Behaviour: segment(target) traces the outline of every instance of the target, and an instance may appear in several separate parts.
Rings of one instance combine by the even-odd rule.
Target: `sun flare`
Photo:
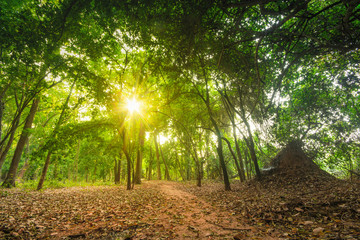
[[[131,114],[135,112],[138,112],[139,114],[140,110],[140,102],[139,102],[134,98],[130,99],[128,99],[127,102],[127,106],[126,106],[128,110]]]

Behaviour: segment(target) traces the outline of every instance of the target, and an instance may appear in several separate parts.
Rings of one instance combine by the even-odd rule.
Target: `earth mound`
[[[270,179],[275,177],[279,180],[283,179],[288,182],[297,182],[301,180],[306,181],[310,180],[312,181],[316,180],[325,181],[337,181],[337,179],[322,169],[308,157],[302,148],[302,143],[299,141],[292,141],[281,151],[271,160],[269,168],[263,169],[262,174],[263,175],[261,180],[264,181],[269,182]]]

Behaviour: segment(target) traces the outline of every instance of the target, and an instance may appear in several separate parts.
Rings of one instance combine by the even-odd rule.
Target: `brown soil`
[[[152,181],[145,183],[145,187],[155,188],[160,190],[164,195],[166,199],[166,203],[168,207],[154,215],[149,215],[149,221],[151,222],[155,220],[156,224],[161,226],[167,229],[171,229],[174,238],[179,239],[234,239],[234,236],[239,234],[239,232],[254,232],[255,228],[239,222],[237,218],[230,212],[213,206],[194,195],[176,188],[180,184],[172,182]],[[141,239],[136,237],[133,239]]]

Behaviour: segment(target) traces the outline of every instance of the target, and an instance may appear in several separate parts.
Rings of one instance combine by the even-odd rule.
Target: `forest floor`
[[[297,179],[276,182],[272,178],[262,182],[232,183],[232,191],[224,191],[222,183],[208,182],[200,188],[190,184],[162,181],[145,181],[140,185],[136,185],[134,190],[126,191],[123,186],[77,187],[58,189],[48,189],[40,192],[17,189],[0,189],[0,239],[143,239],[360,239],[360,184],[336,180],[325,182],[321,184],[313,179]]]

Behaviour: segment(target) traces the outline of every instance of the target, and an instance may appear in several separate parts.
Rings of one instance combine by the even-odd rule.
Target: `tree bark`
[[[126,150],[124,153],[127,160],[127,190],[131,190],[131,159],[129,154]]]
[[[217,151],[219,158],[220,164],[222,169],[223,177],[225,188],[226,191],[230,191],[231,190],[230,183],[228,175],[224,158],[223,153],[223,149],[222,138],[220,132],[218,132],[217,135],[218,146],[217,147]]]
[[[18,175],[18,179],[23,179],[24,176],[29,166],[29,158],[30,157],[26,156],[24,164],[20,171]],[[29,154],[30,138],[30,136],[26,143],[25,155],[28,155]]]
[[[48,168],[48,166],[49,166],[52,153],[53,152],[49,151],[48,152],[45,162],[42,172],[37,188],[37,190],[41,190],[43,186]]]
[[[145,131],[144,125],[141,121],[140,123],[139,136],[139,147],[137,153],[136,169],[135,174],[134,183],[137,184],[141,184],[142,169],[142,165],[143,151],[144,147]]]
[[[5,148],[1,153],[0,151],[0,178],[1,176],[1,172],[2,166],[5,161],[7,155],[10,149],[14,139],[16,131],[17,128],[19,123],[19,118],[18,120],[15,124],[16,126],[11,133],[10,137]]]
[[[126,158],[127,162],[127,190],[131,190],[132,189],[131,182],[131,159],[130,155],[128,151],[128,147],[127,140],[126,131],[127,130],[123,129],[122,130],[123,143],[122,150]]]
[[[115,162],[114,160],[115,165],[114,168],[114,173],[115,177],[114,178],[114,182],[115,184],[119,184],[118,175],[118,162],[116,158],[114,158]]]
[[[29,114],[26,119],[22,133],[16,147],[14,155],[6,178],[2,186],[9,188],[11,187],[15,187],[16,174],[23,150],[30,133],[28,132],[31,128],[37,109],[38,108],[39,100],[37,97],[33,102],[30,110]]]

